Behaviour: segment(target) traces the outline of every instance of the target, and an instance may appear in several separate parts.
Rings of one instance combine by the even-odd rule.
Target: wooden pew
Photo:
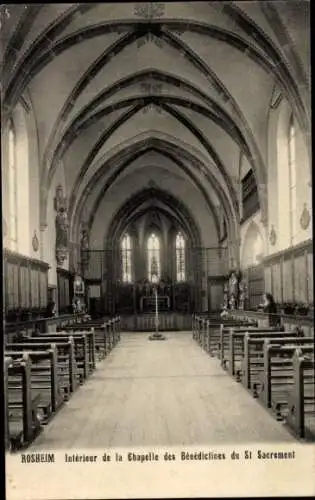
[[[5,345],[7,350],[17,350],[21,349],[26,350],[40,350],[49,349],[52,345],[56,346],[57,352],[57,362],[58,376],[60,380],[60,385],[63,392],[63,396],[65,400],[69,399],[70,394],[75,392],[79,385],[79,375],[77,372],[77,368],[75,358],[75,347],[73,338],[65,339],[60,339],[60,341],[52,342],[50,338],[44,337],[29,337],[26,343],[10,344]]]
[[[229,368],[228,368],[230,375],[235,376],[236,372],[236,363],[238,363],[239,369],[237,371],[243,373],[244,369],[244,358],[246,354],[245,350],[246,348],[246,338],[251,339],[260,339],[261,343],[261,352],[262,350],[263,342],[265,338],[271,338],[275,337],[280,338],[286,338],[289,336],[294,337],[303,338],[303,333],[300,329],[293,332],[289,331],[285,331],[281,328],[261,327],[254,329],[244,331],[244,329],[236,330],[230,332],[228,342],[229,356],[228,360],[229,364]],[[263,356],[262,351],[260,356]],[[256,347],[259,345],[257,342]]]
[[[248,322],[229,319],[231,320],[226,321],[222,321],[220,325],[212,324],[210,323],[207,330],[207,340],[205,349],[212,357],[217,356],[220,360],[221,356],[221,345],[224,350],[224,345],[222,344],[222,340],[224,333],[232,328],[238,328],[236,329],[245,328],[256,328],[257,324],[253,322]]]
[[[120,339],[120,317],[116,317],[107,321],[101,320],[90,320],[83,325],[76,325],[64,328],[64,331],[68,332],[69,331],[78,332],[83,330],[86,331],[94,331],[95,343],[95,349],[98,354],[98,359],[99,361],[105,358],[106,356],[112,349],[117,343]]]
[[[113,330],[114,346],[120,341],[121,335],[121,323],[119,315],[118,317],[113,318]]]
[[[72,329],[68,331],[60,331],[56,333],[56,337],[66,337],[73,336],[71,337],[81,336],[85,336],[86,338],[87,365],[87,376],[95,370],[96,366],[96,358],[95,337],[95,333],[93,328],[87,330],[82,326],[80,330],[75,331]],[[43,335],[49,335],[48,333]]]
[[[13,360],[22,358],[25,353],[28,355],[31,361],[31,379],[30,377],[32,395],[40,395],[37,406],[38,414],[41,412],[40,422],[44,424],[48,422],[53,413],[55,413],[64,401],[61,392],[57,372],[57,350],[55,346],[53,346],[48,349],[40,351],[11,350],[5,353],[13,359]]]
[[[108,323],[100,322],[89,322],[82,325],[75,325],[64,328],[63,332],[77,332],[85,331],[94,332],[95,350],[95,361],[97,355],[97,361],[104,359],[109,352],[111,348],[111,344],[108,331],[109,331]]]
[[[32,442],[39,433],[41,429],[40,422],[37,415],[37,406],[40,395],[33,396],[31,390],[31,361],[29,356],[25,353],[20,359],[8,363],[7,368],[6,393],[8,423],[8,427],[10,446],[12,451],[22,448]]]
[[[4,362],[4,410],[5,410],[4,414],[4,418],[5,440],[5,448],[6,450],[10,450],[11,446],[10,440],[9,423],[9,407],[8,396],[9,382],[8,384],[9,374],[8,375],[9,366],[12,364],[13,360],[12,358],[5,355]]]
[[[242,371],[243,373],[243,381],[246,388],[250,389],[254,383],[258,382],[259,373],[264,370],[264,346],[266,342],[270,345],[282,345],[284,346],[288,344],[297,346],[302,345],[312,345],[314,341],[314,338],[300,336],[298,331],[290,332],[288,336],[283,336],[281,337],[277,336],[270,338],[266,341],[266,337],[262,337],[245,334],[244,341],[244,354]]]
[[[113,318],[108,321],[108,325],[111,341],[111,348],[115,347],[118,342],[120,339],[120,335],[121,329],[120,325],[121,325],[120,317],[119,316]]]
[[[296,349],[294,353],[292,361],[293,371],[293,385],[291,390],[288,395],[288,413],[286,419],[287,424],[291,427],[296,435],[301,438],[306,438],[309,430],[313,438],[315,437],[315,400],[314,377],[314,357],[306,356],[300,349]]]
[[[228,370],[231,375],[235,375],[235,365],[236,357],[243,357],[244,353],[244,335],[247,333],[252,334],[258,334],[267,336],[268,333],[273,334],[280,333],[279,328],[273,328],[265,327],[261,328],[255,327],[243,327],[225,328],[223,324],[220,330],[219,355],[221,365],[225,370],[228,366]]]
[[[84,380],[86,380],[89,375],[90,369],[89,370],[90,362],[89,364],[90,357],[88,347],[88,338],[87,334],[83,333],[65,333],[60,332],[53,334],[42,334],[33,338],[39,342],[45,341],[52,343],[67,342],[72,338],[74,345],[74,352],[76,367],[76,371],[78,375],[80,384],[83,384]]]
[[[194,316],[193,319],[193,337],[211,356],[214,355],[214,348],[218,346],[220,338],[220,333],[221,325],[227,328],[230,327],[239,327],[244,326],[252,327],[257,326],[257,323],[253,321],[245,321],[237,319],[229,318],[219,318],[215,319],[211,317],[208,320],[206,316]]]
[[[291,388],[293,384],[293,378],[294,374],[293,365],[293,357],[296,350],[297,346],[293,344],[278,345],[272,344],[266,339],[264,346],[264,370],[258,375],[259,381],[254,388],[254,396],[258,396],[259,398],[267,408],[273,408],[279,419],[288,406],[288,392]],[[314,351],[313,344],[299,345],[299,350],[304,354],[312,355]]]

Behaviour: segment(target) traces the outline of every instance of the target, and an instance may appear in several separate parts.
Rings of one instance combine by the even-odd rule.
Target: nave
[[[278,422],[220,367],[218,359],[209,357],[193,340],[190,332],[173,332],[166,335],[167,340],[163,342],[148,342],[148,333],[127,333],[122,334],[121,341],[105,360],[98,364],[96,370],[89,379],[62,409],[34,442],[29,451],[84,449],[151,446],[158,447],[188,445],[222,445],[276,442],[294,443],[294,437]]]
[[[1,179],[4,262],[3,339],[5,358],[6,449],[10,465],[28,450],[63,450],[95,447],[229,444],[281,442],[308,450],[309,431],[315,429],[313,244],[311,120],[310,2],[304,0],[229,2],[134,2],[5,5],[1,7],[2,51],[2,160]],[[22,497],[34,500],[31,477],[11,468],[10,473],[23,491]],[[315,462],[310,459],[300,470],[294,462],[299,495],[306,490],[305,470]],[[50,472],[36,493],[42,499],[53,494],[48,482]],[[148,337],[157,327],[168,339],[163,342],[149,342]],[[286,496],[298,491],[287,484],[293,476],[290,468],[286,470]],[[88,477],[88,493],[80,489],[82,499],[93,494]],[[269,480],[275,485],[278,475],[273,468]],[[200,488],[196,496],[208,496],[209,490]],[[59,498],[71,497],[71,492],[61,490]],[[76,488],[84,475],[77,474],[74,481]],[[127,497],[116,490],[112,498]]]

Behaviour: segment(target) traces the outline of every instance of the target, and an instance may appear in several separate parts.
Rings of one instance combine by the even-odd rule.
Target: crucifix
[[[159,321],[158,300],[158,276],[155,272],[151,274],[151,279],[153,286],[155,301],[155,330],[154,334],[149,336],[149,340],[166,340],[166,337],[159,332]]]

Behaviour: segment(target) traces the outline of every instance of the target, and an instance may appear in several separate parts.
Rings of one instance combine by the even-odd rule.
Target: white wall
[[[37,126],[31,103],[26,97],[23,105],[19,103],[12,114],[12,119],[15,135],[15,156],[17,176],[17,194],[16,199],[17,221],[17,242],[16,251],[28,257],[40,258],[39,249],[35,251],[32,245],[32,240],[35,234],[40,240],[39,217],[39,168],[37,142]],[[9,128],[3,131],[2,140],[2,198],[3,216],[7,230],[4,239],[4,246],[10,249],[9,233],[10,235],[9,210],[9,195],[10,187],[8,169],[8,137]]]
[[[269,114],[268,137],[268,205],[269,220],[268,221],[268,234],[269,236],[273,225],[276,233],[277,240],[275,245],[268,244],[268,255],[285,249],[291,246],[290,237],[289,208],[289,177],[288,154],[288,144],[287,135],[291,110],[287,101],[283,98],[278,107],[270,110]],[[294,236],[293,246],[305,241],[312,237],[312,221],[306,230],[301,227],[300,220],[305,203],[310,215],[312,211],[311,169],[304,138],[298,125],[295,119],[296,135],[296,207],[295,222],[296,232]]]

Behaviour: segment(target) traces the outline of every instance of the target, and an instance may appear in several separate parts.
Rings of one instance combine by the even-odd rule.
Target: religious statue
[[[238,282],[236,274],[233,271],[230,276],[229,282],[230,286],[230,294],[235,296],[236,295],[237,283]]]
[[[85,251],[89,250],[89,240],[88,233],[86,229],[83,229],[81,233],[81,250]]]
[[[54,200],[54,207],[57,213],[55,220],[56,236],[56,258],[58,265],[62,265],[66,259],[68,254],[68,229],[69,227],[67,213],[66,199],[63,195],[62,185],[58,185],[56,189],[56,196]]]
[[[67,248],[68,246],[68,227],[69,227],[67,215],[66,211],[62,208],[61,208],[59,212],[58,212],[55,220],[56,222],[56,247],[59,248]]]
[[[83,266],[87,264],[89,260],[89,238],[88,231],[83,225],[81,228],[80,251],[81,251],[81,263]]]
[[[229,303],[230,307],[231,310],[235,310],[235,304],[236,306],[235,301],[236,303],[235,298],[233,294],[230,298],[230,299]]]
[[[244,310],[245,296],[245,283],[242,279],[239,283],[239,308],[240,310]]]
[[[239,281],[239,277],[235,270],[231,271],[229,276],[227,292],[228,296],[227,301],[228,299],[228,304],[230,309],[236,309],[238,305],[239,293],[239,286],[238,288]]]
[[[224,288],[223,301],[223,308],[226,309],[228,308],[228,285],[226,284],[224,284]]]

